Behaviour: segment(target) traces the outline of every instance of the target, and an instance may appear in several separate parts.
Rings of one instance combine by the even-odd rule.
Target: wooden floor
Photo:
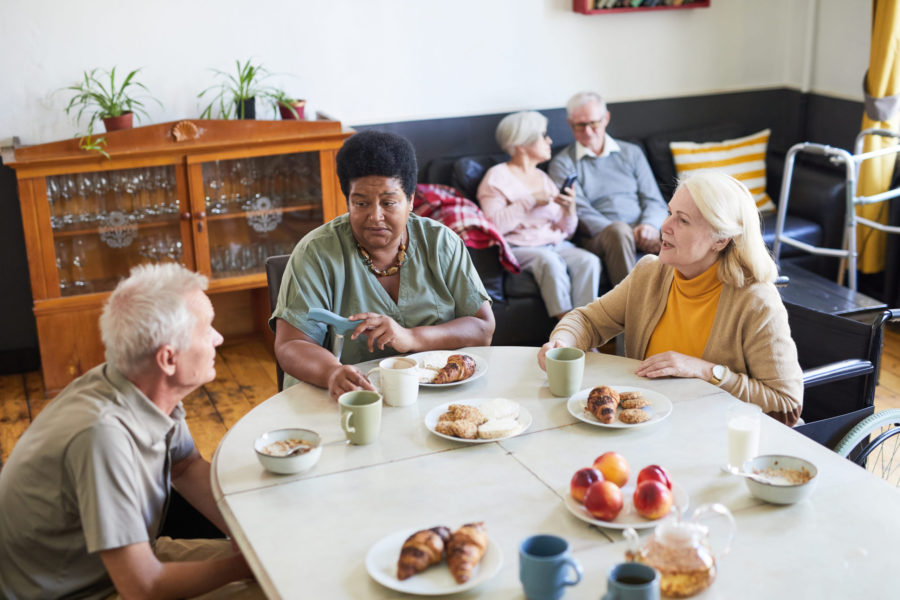
[[[274,357],[264,341],[254,338],[224,345],[218,351],[216,380],[190,394],[184,401],[188,423],[200,453],[209,460],[224,433],[248,411],[277,391]],[[40,374],[36,372],[0,376],[0,459],[5,462],[18,438],[49,400],[44,398]],[[881,374],[875,400],[876,410],[900,407],[900,323],[889,323],[886,329]]]

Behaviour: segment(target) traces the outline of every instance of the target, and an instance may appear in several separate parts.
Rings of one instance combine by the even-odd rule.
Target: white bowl
[[[280,474],[297,474],[308,470],[315,465],[321,455],[321,437],[315,431],[299,428],[287,428],[272,431],[262,434],[254,443],[254,449],[259,460],[263,467],[272,472]],[[292,439],[301,439],[314,447],[306,452],[289,456],[279,456],[267,453],[263,450],[268,446],[279,441],[285,441]]]
[[[742,472],[758,472],[763,475],[778,474],[779,471],[800,472],[804,470],[809,473],[809,479],[804,483],[791,484],[787,478],[778,477],[775,482],[765,483],[745,477],[746,484],[752,495],[764,501],[776,504],[792,504],[804,499],[812,492],[817,480],[817,468],[813,463],[801,458],[784,455],[762,455],[744,462],[742,466]]]

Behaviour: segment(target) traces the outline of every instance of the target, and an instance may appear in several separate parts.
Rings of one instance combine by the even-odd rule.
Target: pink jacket
[[[545,191],[551,202],[540,206],[527,188],[510,170],[507,163],[501,163],[488,170],[478,188],[477,197],[485,216],[493,222],[509,243],[515,246],[538,246],[560,242],[572,236],[575,231],[578,220],[576,214],[569,214],[559,205],[551,200],[560,192],[556,185],[547,174],[541,171]]]

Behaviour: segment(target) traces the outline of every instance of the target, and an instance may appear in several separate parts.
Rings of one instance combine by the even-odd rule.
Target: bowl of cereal
[[[742,472],[758,475],[757,479],[745,478],[748,488],[752,495],[764,501],[776,504],[792,504],[806,498],[812,491],[816,483],[817,469],[813,463],[801,458],[784,455],[761,455],[742,463]]]
[[[321,437],[315,431],[299,428],[287,428],[271,431],[263,434],[256,439],[254,447],[257,457],[263,467],[271,472],[279,474],[295,474],[305,472],[314,466],[319,459],[322,449]]]

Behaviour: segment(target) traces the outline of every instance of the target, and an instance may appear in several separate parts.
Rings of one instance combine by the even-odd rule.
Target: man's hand
[[[368,337],[367,345],[370,352],[374,351],[376,347],[381,350],[388,346],[392,347],[399,353],[405,353],[414,350],[415,341],[412,331],[401,326],[389,316],[368,312],[352,315],[348,318],[353,321],[362,320],[350,336],[354,340],[364,333]]]
[[[633,228],[633,232],[636,246],[640,250],[647,253],[658,254],[660,249],[660,235],[659,231],[650,225],[646,224],[639,224]]]
[[[558,340],[550,340],[541,347],[537,357],[539,366],[542,370],[546,371],[546,353],[552,349],[567,346],[562,341]]]
[[[667,351],[650,357],[642,361],[635,372],[638,376],[650,378],[667,377],[665,376],[687,378],[694,377],[708,381],[712,373],[713,363],[694,357],[671,351]]]
[[[328,389],[331,397],[335,402],[344,393],[361,389],[366,390],[375,391],[374,387],[364,374],[353,366],[349,365],[340,365],[332,371],[328,378]]]

